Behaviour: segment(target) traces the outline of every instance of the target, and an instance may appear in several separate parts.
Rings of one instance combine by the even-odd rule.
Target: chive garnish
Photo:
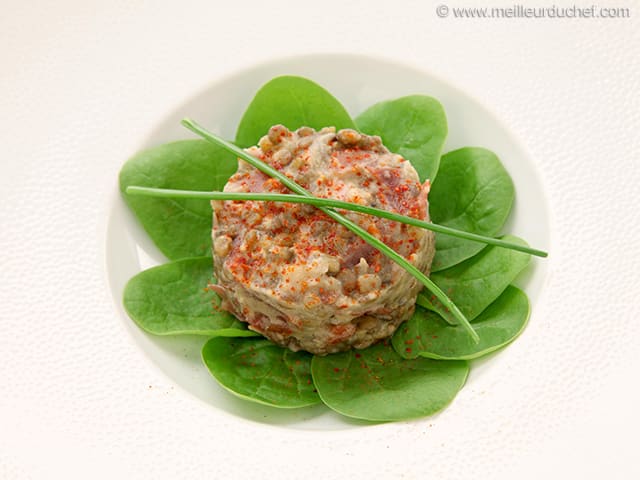
[[[137,186],[127,186],[126,194],[162,198],[184,198],[214,200],[247,201],[265,201],[308,204],[312,206],[337,208],[380,217],[417,227],[451,236],[518,251],[540,257],[548,257],[547,252],[495,238],[472,233],[402,215],[373,207],[327,198],[313,197],[291,194],[257,193],[179,190]]]
[[[325,207],[316,207],[321,211],[360,237],[365,241],[402,267],[424,285],[431,293],[435,295],[452,314],[459,323],[472,338],[475,343],[479,343],[479,336],[468,320],[448,296],[431,280],[407,260],[384,243],[353,222],[331,208]],[[252,156],[237,146],[209,132],[191,119],[183,119],[181,124],[206,140],[234,154],[267,175],[278,180],[293,192],[306,197],[315,198],[312,194],[297,183],[269,165]]]

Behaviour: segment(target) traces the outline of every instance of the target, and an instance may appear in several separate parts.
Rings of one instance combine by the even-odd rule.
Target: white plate
[[[266,63],[219,80],[158,121],[140,148],[146,148],[181,138],[193,138],[192,134],[179,125],[180,119],[187,117],[194,118],[216,133],[231,138],[235,138],[235,129],[242,114],[260,86],[277,75],[290,74],[302,75],[317,81],[340,99],[353,117],[376,102],[416,93],[431,95],[442,103],[448,118],[449,133],[444,152],[465,146],[483,146],[497,153],[512,176],[517,191],[515,206],[505,231],[522,237],[538,248],[549,250],[550,225],[545,193],[534,163],[509,129],[498,121],[493,114],[468,95],[429,74],[395,63],[360,56],[340,55],[316,55]],[[311,408],[289,411],[261,407],[236,398],[217,386],[199,358],[204,338],[153,338],[139,330],[122,310],[121,301],[124,286],[128,279],[141,270],[165,261],[124,205],[120,195],[115,194],[107,236],[107,268],[114,300],[125,324],[143,351],[178,385],[216,407],[250,419],[268,423],[287,423],[289,428],[321,429],[352,428],[358,424],[320,408]],[[470,400],[488,385],[500,381],[500,372],[510,360],[509,348],[500,354],[474,363],[464,393]],[[536,258],[518,281],[530,297],[532,305],[531,322],[537,322],[536,307],[547,269],[547,262]],[[455,411],[459,408],[455,402],[450,408]],[[345,71],[351,72],[345,80]]]

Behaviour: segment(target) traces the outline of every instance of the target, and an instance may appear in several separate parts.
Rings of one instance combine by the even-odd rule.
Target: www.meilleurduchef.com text
[[[611,19],[630,18],[632,9],[625,7],[602,7],[597,5],[581,6],[577,5],[567,6],[535,6],[519,4],[499,7],[463,7],[441,4],[436,7],[435,12],[438,17],[443,18],[510,19],[514,18],[552,19]]]

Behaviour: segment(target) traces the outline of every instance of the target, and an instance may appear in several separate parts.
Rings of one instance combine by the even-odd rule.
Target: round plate
[[[516,189],[516,203],[504,231],[524,238],[534,247],[549,250],[551,230],[545,192],[534,162],[511,131],[490,111],[469,95],[428,73],[395,63],[362,56],[346,55],[312,55],[270,62],[239,72],[217,81],[150,126],[150,132],[139,148],[146,148],[173,140],[193,137],[179,123],[183,117],[193,118],[214,132],[227,138],[233,138],[240,117],[260,86],[277,75],[290,74],[308,77],[327,89],[340,100],[353,117],[376,102],[411,94],[425,94],[437,98],[443,105],[448,119],[449,133],[444,152],[465,146],[483,146],[495,152],[512,176]],[[200,361],[200,351],[205,339],[196,337],[152,337],[138,329],[123,311],[121,301],[123,289],[128,279],[140,271],[166,261],[139,226],[116,191],[113,196],[108,228],[106,249],[108,278],[114,301],[125,325],[142,351],[177,385],[218,409],[252,420],[274,424],[285,424],[288,428],[319,429],[358,428],[362,423],[342,418],[322,406],[289,411],[266,407],[238,399],[218,386]],[[461,394],[469,400],[500,380],[501,373],[511,360],[510,352],[519,348],[517,342],[498,353],[473,363],[470,377]],[[547,262],[536,258],[516,283],[528,293],[532,306],[531,324],[537,322],[536,309],[547,270]],[[462,407],[455,402],[448,409],[455,411]]]

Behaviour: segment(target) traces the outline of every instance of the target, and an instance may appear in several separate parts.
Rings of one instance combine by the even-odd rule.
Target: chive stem
[[[432,292],[453,315],[472,338],[475,343],[479,343],[479,336],[465,316],[445,293],[430,279],[403,257],[381,241],[353,222],[332,209],[325,207],[317,207],[327,215],[357,235],[402,267],[423,284],[428,290]],[[203,138],[217,145],[234,154],[267,175],[278,180],[292,191],[302,196],[315,198],[312,194],[276,169],[254,157],[235,145],[209,132],[191,119],[182,119],[182,125]]]
[[[178,190],[136,186],[129,186],[126,190],[126,194],[162,198],[185,198],[215,200],[245,201],[250,200],[309,204],[315,206],[337,208],[380,217],[432,231],[460,238],[518,251],[540,257],[548,257],[547,252],[495,238],[472,233],[402,215],[373,207],[328,198],[310,197],[294,194],[257,193]]]

